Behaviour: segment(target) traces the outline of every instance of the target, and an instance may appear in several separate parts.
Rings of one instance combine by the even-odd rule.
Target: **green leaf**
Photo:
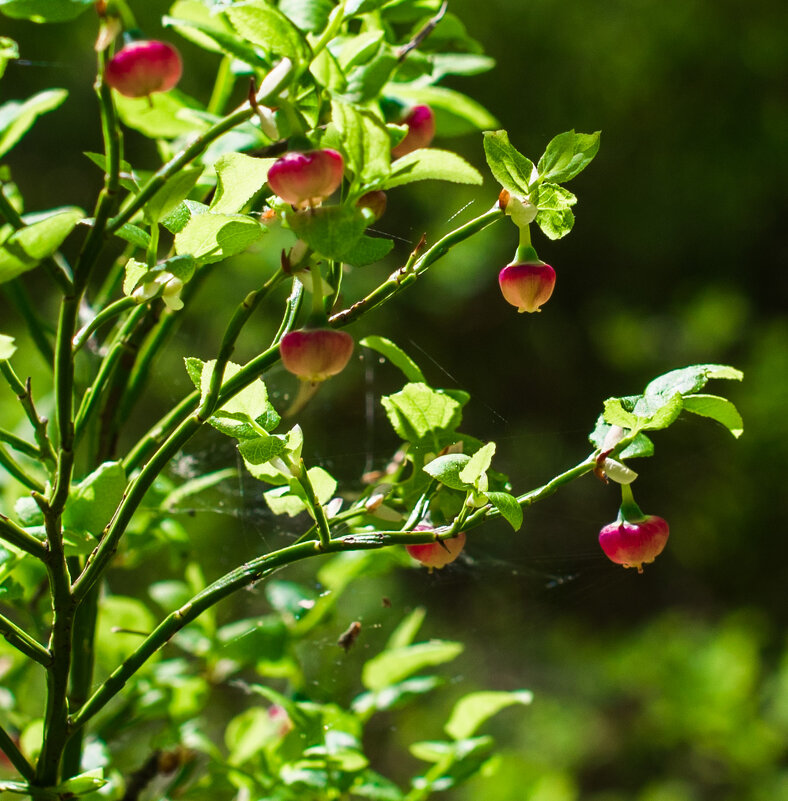
[[[302,34],[284,14],[264,0],[254,0],[228,8],[225,12],[231,23],[241,37],[271,54],[288,57],[296,61],[304,62],[309,60],[309,48]]]
[[[660,403],[654,403],[654,397],[644,397],[637,402],[634,410],[637,415],[645,420],[639,427],[644,430],[657,430],[669,427],[679,416],[683,407],[683,398],[678,392],[671,397],[662,399]]]
[[[727,428],[736,439],[743,434],[743,421],[740,414],[734,404],[725,398],[716,395],[698,394],[684,396],[684,409],[694,414],[710,418],[719,422]]]
[[[220,157],[214,165],[217,175],[217,188],[209,208],[212,213],[229,214],[238,213],[266,183],[268,171],[276,159],[256,158],[239,153],[227,153]]]
[[[447,394],[434,390],[424,383],[408,383],[400,392],[382,398],[381,402],[385,409],[388,417],[397,434],[403,439],[412,442],[417,442],[432,434],[433,439],[437,433],[453,431],[459,424],[461,417],[461,404]]]
[[[120,462],[105,462],[83,480],[72,490],[63,514],[63,523],[65,527],[77,531],[87,531],[97,538],[113,515],[125,492],[127,483],[125,472]]]
[[[278,487],[263,494],[264,499],[273,513],[278,515],[283,514],[293,517],[308,509],[302,490],[293,479],[289,486]],[[326,471],[319,467],[315,467],[308,469],[307,473],[316,495],[321,505],[326,503],[333,497],[337,484],[336,480]]]
[[[66,89],[51,89],[40,92],[24,101],[10,101],[0,106],[0,157],[4,156],[23,137],[39,116],[57,108],[64,102],[68,95]]]
[[[553,137],[537,165],[540,181],[544,182],[563,183],[578,175],[591,161],[598,151],[600,142],[600,132],[589,134],[579,134],[572,130]]]
[[[239,443],[239,450],[245,461],[255,465],[263,464],[268,462],[284,453],[286,449],[286,443],[282,437],[274,436],[259,436],[254,439],[245,440]]]
[[[376,263],[382,259],[393,249],[394,243],[392,239],[385,237],[373,237],[362,235],[349,251],[344,254],[343,261],[348,264],[355,266],[363,266]]]
[[[385,178],[390,173],[390,140],[387,128],[382,120],[370,111],[351,104],[334,99],[332,103],[332,119],[340,135],[348,162],[348,166],[360,184],[370,184]]]
[[[121,158],[120,167],[120,184],[126,189],[136,194],[139,190],[139,181],[130,163]],[[104,172],[106,172],[107,159],[104,154],[97,153],[84,150],[83,154]]]
[[[374,711],[380,711],[404,706],[420,696],[430,692],[443,684],[444,680],[437,676],[427,676],[423,677],[415,677],[375,692],[371,691],[365,692],[356,697],[352,703],[352,708],[358,715],[365,716]]]
[[[365,227],[365,221],[360,209],[354,206],[326,206],[301,212],[288,212],[287,219],[294,233],[314,250],[326,258],[341,261],[349,254],[362,235]]]
[[[399,62],[395,51],[392,46],[384,42],[375,55],[368,63],[351,68],[347,76],[347,83],[346,96],[353,101],[362,103],[376,100],[397,67]]]
[[[610,398],[605,401],[603,415],[605,422],[625,428],[630,429],[637,427],[640,421],[634,413],[624,408],[621,398]]]
[[[518,531],[521,527],[523,522],[523,513],[522,508],[514,496],[505,492],[487,492],[486,497],[512,527],[514,531]]]
[[[637,435],[633,441],[620,453],[618,458],[626,458],[649,457],[654,455],[654,446],[652,441],[645,435],[641,433]],[[604,442],[612,426],[606,423],[603,415],[600,415],[596,421],[595,428],[589,435],[589,441],[598,449],[602,448]]]
[[[380,184],[382,188],[387,189],[423,180],[439,180],[457,183],[479,185],[483,183],[482,175],[462,158],[453,152],[432,148],[423,148],[411,152],[400,158],[394,163],[391,175]]]
[[[493,175],[503,188],[516,195],[525,197],[529,194],[531,178],[534,168],[533,163],[510,144],[506,130],[484,131],[484,149],[487,162]]]
[[[339,50],[337,60],[341,70],[347,70],[351,68],[368,62],[379,49],[385,33],[381,30],[371,30],[359,34],[345,41]]]
[[[346,19],[352,16],[368,13],[382,7],[390,2],[390,0],[347,0],[344,11]]]
[[[217,262],[244,251],[265,233],[265,229],[255,220],[248,216],[217,214],[209,212],[191,218],[181,232],[175,235],[175,250],[178,255],[190,254],[202,264]]]
[[[245,64],[267,70],[271,68],[270,60],[263,57],[260,51],[238,36],[227,20],[211,11],[206,5],[198,0],[179,0],[170,8],[170,15],[162,17],[162,25],[173,27],[180,35],[202,48],[211,52],[230,54]]]
[[[143,207],[143,213],[147,222],[156,223],[170,213],[185,199],[196,184],[203,171],[203,166],[182,168],[164,184]]]
[[[743,377],[743,373],[728,365],[710,364],[699,364],[671,371],[655,379],[647,385],[644,392],[645,396],[662,395],[671,396],[677,392],[683,395],[697,392],[705,386],[709,379],[725,379],[741,381]]]
[[[357,777],[350,792],[352,798],[364,798],[370,801],[403,801],[405,797],[399,787],[385,777],[368,768]]]
[[[365,663],[362,673],[362,682],[367,689],[377,691],[396,684],[426,668],[445,663],[455,659],[464,649],[463,643],[433,639],[432,641],[384,651]]]
[[[574,224],[575,218],[573,212],[567,208],[559,211],[545,210],[539,212],[536,217],[536,222],[542,231],[549,239],[554,240],[560,239],[570,232]]]
[[[404,374],[405,378],[410,382],[426,384],[426,379],[417,364],[404,351],[391,341],[381,336],[372,335],[361,340],[360,345],[371,349],[379,353],[387,359]]]
[[[0,334],[0,360],[7,360],[11,358],[16,351],[16,347],[14,338],[10,336]]]
[[[447,734],[455,740],[465,739],[473,736],[479,727],[488,719],[506,707],[516,704],[529,705],[533,697],[531,692],[524,690],[511,692],[501,691],[485,691],[468,694],[459,700],[454,707],[449,719],[444,728]]]
[[[76,18],[90,7],[95,5],[94,0],[0,0],[0,11],[10,17],[30,20],[37,23],[65,22]]]
[[[432,79],[436,82],[442,77],[449,75],[477,75],[495,68],[496,62],[494,58],[476,53],[435,53],[430,56],[433,64]]]
[[[335,5],[334,0],[280,0],[279,7],[284,14],[302,31],[315,33],[323,30]]]
[[[23,273],[35,268],[41,260],[54,254],[79,221],[84,217],[84,211],[74,207],[63,207],[47,211],[41,220],[42,215],[36,215],[36,221],[12,233],[0,247],[0,283],[8,281]]]
[[[19,51],[17,43],[13,39],[4,36],[0,36],[0,79],[2,77],[9,61],[19,58]]]
[[[141,228],[130,223],[126,223],[120,228],[115,231],[115,235],[138,248],[146,251],[150,244],[150,235]]]
[[[394,631],[390,636],[386,644],[386,649],[393,649],[405,647],[411,645],[414,639],[426,617],[427,611],[425,607],[420,606],[413,609],[398,625]]]
[[[460,473],[459,477],[460,481],[473,486],[478,489],[480,480],[491,466],[491,461],[496,449],[495,443],[491,442],[481,448],[471,456],[470,460]]]
[[[453,489],[460,490],[468,490],[473,489],[473,484],[462,480],[460,476],[463,471],[469,464],[471,457],[464,454],[445,454],[436,458],[423,467],[423,470],[443,484]]]
[[[98,768],[93,770],[80,774],[71,778],[57,786],[56,792],[64,794],[66,797],[73,796],[87,795],[99,789],[108,783],[103,777],[103,768]]]
[[[479,130],[496,129],[499,123],[493,115],[478,103],[460,92],[440,86],[423,86],[416,84],[392,83],[387,84],[385,89],[386,95],[404,102],[408,105],[423,104],[429,105],[435,114],[437,130],[443,135],[450,136],[459,135]]]
[[[142,98],[133,98],[114,93],[114,97],[120,119],[129,127],[152,139],[171,139],[180,136],[202,132],[209,127],[208,121],[199,118],[192,112],[203,109],[197,101],[176,89],[165,92],[158,92]]]

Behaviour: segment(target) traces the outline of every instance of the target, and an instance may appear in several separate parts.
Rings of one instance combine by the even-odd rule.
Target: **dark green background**
[[[534,241],[558,274],[556,293],[540,315],[517,315],[498,294],[496,273],[513,255],[517,232],[503,223],[449,255],[410,294],[351,329],[354,334],[385,333],[411,353],[435,386],[460,387],[473,393],[463,430],[498,444],[497,468],[508,472],[517,491],[534,486],[586,455],[586,435],[607,396],[637,392],[657,373],[695,362],[729,362],[746,372],[743,385],[716,387],[734,398],[745,419],[745,434],[738,443],[725,430],[693,417],[656,436],[657,457],[632,467],[642,472],[636,488],[642,508],[670,520],[668,550],[641,576],[611,565],[597,549],[595,533],[617,513],[617,491],[587,477],[528,513],[520,534],[496,525],[472,532],[463,561],[432,577],[419,570],[357,591],[341,614],[370,622],[368,645],[376,643],[374,625],[391,628],[378,599],[388,593],[399,610],[423,602],[430,610],[426,635],[465,639],[468,645],[439,704],[397,721],[386,745],[420,738],[453,696],[474,687],[532,688],[536,701],[525,713],[509,711],[493,727],[507,748],[499,778],[476,783],[451,797],[541,801],[768,801],[788,797],[785,744],[788,727],[785,470],[788,459],[788,342],[785,221],[788,153],[788,6],[779,0],[745,4],[728,0],[535,0],[523,2],[453,0],[450,6],[499,64],[492,73],[453,82],[489,107],[519,149],[535,159],[555,132],[603,130],[600,155],[570,187],[579,195],[576,228],[564,242]],[[0,18],[0,33],[17,38],[29,65],[11,64],[0,86],[0,99],[21,98],[49,85],[71,90],[70,102],[39,124],[8,160],[32,210],[73,202],[88,207],[101,176],[78,152],[99,149],[99,126],[91,89],[93,19],[88,12],[76,24],[36,27]],[[397,388],[395,372],[367,357],[329,384],[302,416],[312,458],[348,481],[384,463],[394,442],[378,407],[372,420],[367,399]],[[184,325],[144,400],[151,413],[188,388],[178,360],[185,354],[208,357],[240,292],[257,284],[259,254],[223,267],[199,300],[206,317]],[[390,192],[388,212],[376,228],[399,239],[395,254],[402,259],[423,231],[434,241],[462,206],[467,217],[491,206],[498,190],[489,180],[482,190],[435,184]],[[241,516],[204,511],[193,522],[223,539],[217,562],[234,562],[233,536],[243,552],[272,534],[257,486],[245,486]],[[207,99],[214,61],[185,43],[185,91]],[[326,687],[349,693],[362,651],[331,673],[336,654],[327,645],[319,658]],[[197,468],[235,460],[230,445],[206,434],[193,443]],[[483,166],[480,134],[438,141]],[[128,140],[132,163],[153,166],[153,146],[133,135]],[[242,340],[240,357],[247,358],[273,323],[262,322]],[[53,308],[45,280],[28,278],[43,308]],[[289,377],[276,370],[269,381],[273,393],[293,391]],[[144,3],[150,34],[165,3]],[[3,300],[3,332],[19,324]],[[73,61],[73,43],[82,42],[84,59]],[[390,771],[412,769],[389,756]]]

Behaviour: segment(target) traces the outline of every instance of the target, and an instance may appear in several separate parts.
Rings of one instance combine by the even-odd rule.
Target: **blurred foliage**
[[[660,440],[660,467],[642,471],[640,505],[672,522],[669,549],[643,577],[622,573],[596,550],[595,532],[616,515],[617,495],[588,479],[529,514],[520,535],[495,526],[470,539],[465,562],[437,575],[405,574],[352,590],[338,618],[378,626],[382,594],[401,607],[423,602],[430,610],[429,634],[467,642],[455,684],[533,689],[536,701],[524,715],[501,716],[497,731],[507,745],[495,781],[484,783],[484,799],[541,801],[771,801],[788,796],[788,655],[784,639],[787,502],[781,472],[788,459],[788,324],[786,318],[785,184],[788,177],[788,6],[781,0],[761,0],[745,7],[733,0],[489,1],[452,0],[452,9],[498,62],[496,72],[462,79],[462,89],[483,99],[524,152],[539,152],[555,130],[603,130],[603,144],[593,170],[578,180],[580,202],[574,235],[557,247],[540,238],[536,248],[558,273],[557,293],[542,314],[523,320],[501,302],[494,276],[515,250],[516,234],[497,228],[450,255],[396,310],[382,309],[375,332],[392,336],[406,317],[410,351],[429,354],[431,374],[475,393],[465,417],[481,438],[495,439],[514,486],[533,485],[585,453],[584,431],[605,396],[635,391],[654,373],[693,361],[730,361],[745,372],[746,382],[733,393],[746,422],[742,442],[688,421]],[[100,181],[87,162],[57,158],[59,151],[97,150],[99,131],[90,88],[92,20],[85,17],[67,31],[84,40],[84,62],[61,62],[65,25],[35,29],[4,19],[2,34],[19,40],[24,61],[8,63],[1,99],[25,97],[46,83],[71,89],[70,102],[57,111],[57,142],[43,125],[14,154],[12,167],[33,207],[86,202]],[[376,398],[392,388],[390,374],[367,356],[316,398],[302,420],[318,456],[331,453],[334,474],[357,475],[359,464],[379,468],[390,443]],[[402,258],[425,230],[433,240],[463,204],[478,212],[492,202],[492,183],[483,190],[418,188],[393,191],[379,229],[399,238],[390,264]],[[238,492],[198,511],[199,546],[224,563],[213,537],[233,533],[232,549],[274,536],[257,489],[239,482]],[[186,391],[188,379],[177,366],[184,352],[199,353],[225,326],[221,315],[204,315],[200,330],[182,329],[170,355],[151,377],[147,402],[152,411]],[[375,733],[379,758],[386,762],[388,745],[418,739],[440,713],[427,702]],[[231,449],[198,438],[195,452],[172,467],[186,475],[235,462]],[[204,308],[230,304],[250,281],[247,254],[230,267],[234,278],[205,289]],[[204,96],[214,64],[185,43],[185,91]],[[356,436],[359,447],[336,454],[320,420],[329,406]],[[341,664],[324,692],[342,697],[353,671]],[[273,324],[262,321],[238,348],[244,359]],[[463,154],[476,165],[482,162],[481,136],[463,138]],[[331,651],[323,640],[306,655],[317,676]],[[145,3],[143,25],[152,28],[166,3]],[[131,134],[127,139],[132,156],[150,151],[150,144]],[[19,412],[4,396],[1,409],[10,429]],[[279,397],[293,389],[281,374],[270,382]],[[43,280],[30,278],[42,306],[49,304]],[[446,797],[468,800],[481,792],[471,785]]]

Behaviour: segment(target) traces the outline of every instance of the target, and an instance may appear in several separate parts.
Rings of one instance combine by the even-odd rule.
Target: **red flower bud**
[[[541,306],[549,299],[553,291],[556,277],[554,269],[550,265],[540,262],[535,263],[511,264],[504,267],[499,274],[499,284],[503,295],[507,302],[517,307],[518,312],[532,312],[539,311]]]
[[[435,117],[429,106],[419,105],[411,109],[402,122],[409,127],[406,135],[392,150],[393,158],[399,158],[417,149],[429,146],[435,134]]]
[[[125,96],[137,98],[147,96],[155,92],[162,92],[173,88],[178,82],[182,73],[182,63],[178,51],[169,43],[153,40],[134,41],[124,47],[107,63],[105,71],[105,80],[107,84]]]
[[[663,551],[669,536],[669,527],[667,522],[659,516],[647,515],[638,520],[630,521],[622,518],[604,527],[599,534],[599,543],[605,553],[610,560],[625,567],[635,567],[642,574],[642,565],[650,563]]]
[[[454,537],[430,543],[407,545],[406,549],[410,556],[431,570],[435,568],[442,568],[456,559],[464,548],[466,537],[465,532],[460,532]],[[415,527],[415,531],[429,531],[433,529],[429,526],[421,524]]]
[[[304,208],[319,204],[339,187],[343,177],[344,163],[341,154],[331,148],[306,152],[291,152],[276,161],[268,171],[268,183],[272,191],[282,199],[294,206]]]
[[[341,372],[347,364],[352,354],[354,346],[354,339],[345,332],[328,328],[295,330],[285,335],[280,342],[280,354],[284,365],[287,370],[305,381],[317,383]]]

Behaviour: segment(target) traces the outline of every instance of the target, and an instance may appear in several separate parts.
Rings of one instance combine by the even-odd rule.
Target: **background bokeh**
[[[520,491],[536,485],[586,455],[586,437],[606,397],[637,392],[657,373],[695,362],[728,362],[745,371],[744,384],[725,387],[746,419],[741,441],[704,420],[686,420],[656,436],[657,456],[639,466],[638,497],[641,507],[671,521],[669,549],[641,576],[611,565],[596,548],[596,531],[617,514],[617,491],[587,477],[530,511],[518,535],[497,524],[472,533],[465,560],[434,576],[417,570],[363,583],[343,601],[336,623],[364,619],[366,643],[340,663],[331,643],[316,643],[314,661],[325,694],[351,695],[359,661],[391,629],[379,600],[385,594],[399,611],[421,603],[430,610],[424,634],[467,642],[441,697],[392,722],[385,742],[397,747],[423,735],[456,695],[475,687],[531,688],[536,696],[529,710],[504,712],[491,726],[505,747],[499,774],[448,796],[458,799],[553,801],[774,801],[788,797],[788,687],[785,466],[788,462],[788,340],[785,219],[788,159],[788,7],[783,0],[760,0],[745,6],[733,0],[528,0],[452,0],[451,8],[499,65],[493,72],[452,82],[487,105],[518,148],[535,159],[555,132],[603,130],[600,154],[571,187],[579,196],[576,227],[565,241],[534,240],[540,255],[558,271],[556,293],[540,315],[518,316],[500,297],[495,276],[513,253],[517,233],[502,223],[448,256],[407,295],[357,326],[352,333],[388,335],[413,355],[435,386],[460,387],[473,393],[462,430],[498,443],[497,465]],[[88,13],[75,24],[37,27],[0,18],[0,33],[18,39],[26,64],[10,64],[0,87],[0,100],[24,97],[45,86],[66,86],[70,102],[38,125],[8,160],[32,210],[71,202],[88,208],[101,176],[79,152],[99,149],[99,129],[91,87],[93,21]],[[376,400],[399,380],[387,365],[360,359],[315,399],[301,420],[313,459],[351,483],[364,470],[384,464],[394,443]],[[139,424],[189,388],[179,360],[186,354],[209,358],[229,310],[273,256],[263,253],[237,258],[197,299],[202,315],[185,322],[150,381]],[[397,238],[396,258],[404,256],[423,231],[434,241],[457,211],[469,217],[492,205],[498,190],[489,179],[482,190],[435,184],[393,191],[378,229]],[[210,503],[191,520],[219,567],[278,535],[255,485],[246,485]],[[193,470],[235,463],[231,445],[206,433],[174,469]],[[204,99],[210,91],[212,59],[184,42],[186,91]],[[134,163],[154,165],[154,145],[132,134],[127,157]],[[239,344],[239,357],[247,358],[274,323],[260,319]],[[482,167],[480,134],[445,141]],[[46,283],[33,274],[27,280],[43,312],[54,308]],[[151,35],[166,3],[136,4]],[[289,377],[277,370],[268,381],[275,398],[293,390]],[[21,328],[7,297],[0,317],[4,333]],[[0,414],[15,420],[13,400],[3,396]],[[84,60],[72,61],[74,40],[84,41]],[[379,755],[396,774],[398,766],[388,752]]]

